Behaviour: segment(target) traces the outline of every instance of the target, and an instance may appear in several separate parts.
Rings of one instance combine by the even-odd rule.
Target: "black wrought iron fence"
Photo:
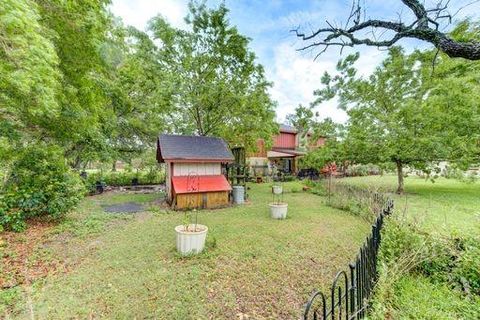
[[[393,200],[389,199],[373,224],[371,233],[367,238],[360,250],[354,262],[349,264],[348,270],[338,272],[333,281],[330,292],[326,293],[319,291],[314,292],[306,305],[303,318],[306,319],[322,320],[333,319],[361,319],[365,317],[371,293],[378,279],[377,260],[378,253],[381,240],[381,232],[385,216],[389,215],[393,210]]]

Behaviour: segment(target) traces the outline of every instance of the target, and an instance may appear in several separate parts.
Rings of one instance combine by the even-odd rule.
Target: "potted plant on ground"
[[[276,184],[275,183],[272,187],[272,190],[273,194],[279,195],[282,194],[283,190],[283,189],[282,185]]]
[[[176,247],[178,252],[183,255],[196,254],[201,253],[205,247],[205,243],[208,230],[207,226],[197,223],[197,213],[194,209],[195,215],[195,221],[193,224],[191,221],[191,213],[188,211],[185,212],[184,224],[175,227],[176,237]]]
[[[273,199],[272,203],[269,204],[270,209],[271,217],[275,219],[285,219],[287,215],[288,208],[288,204],[284,202],[283,201],[283,186],[281,185],[274,185],[272,188]],[[280,188],[275,188],[275,187],[279,187]]]

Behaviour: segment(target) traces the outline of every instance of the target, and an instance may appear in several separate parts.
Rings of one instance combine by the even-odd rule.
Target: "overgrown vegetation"
[[[395,177],[391,176],[378,177],[351,178],[345,179],[344,183],[360,189],[374,187],[384,192],[389,192],[395,199],[395,213],[387,218],[383,231],[379,263],[380,276],[372,303],[371,318],[376,319],[395,318],[418,319],[477,319],[480,315],[480,293],[479,289],[480,277],[480,244],[478,220],[474,219],[478,205],[478,185],[440,178],[434,183],[424,179],[413,177],[406,178],[406,190],[408,195],[403,196],[395,195]],[[453,224],[441,225],[441,214],[448,214]],[[426,211],[430,213],[422,217]]]
[[[75,207],[84,196],[85,190],[78,174],[72,171],[66,164],[59,148],[42,144],[30,146],[24,149],[18,154],[6,179],[5,183],[0,190],[0,226],[9,230],[21,231],[26,227],[25,220],[34,217],[48,216],[55,219],[63,216]]]
[[[108,186],[129,186],[133,184],[144,185],[156,184],[160,184],[165,182],[165,172],[157,168],[152,168],[148,170],[137,170],[107,171],[108,172],[100,171],[96,172],[88,173],[87,178],[85,182],[89,190],[94,190],[97,181],[103,183]]]
[[[389,317],[420,318],[439,318],[476,319],[480,317],[480,239],[477,235],[451,235],[447,237],[439,234],[432,234],[424,232],[412,224],[393,216],[389,218],[384,229],[380,255],[380,279],[376,289],[372,313],[374,319],[384,319]],[[415,304],[407,302],[417,300]]]
[[[372,222],[373,220],[383,207],[386,201],[386,197],[381,192],[379,188],[375,186],[366,189],[362,188],[342,182],[332,176],[318,181],[305,180],[304,182],[310,192],[325,197],[326,204],[332,207],[350,212],[355,215],[360,216]]]

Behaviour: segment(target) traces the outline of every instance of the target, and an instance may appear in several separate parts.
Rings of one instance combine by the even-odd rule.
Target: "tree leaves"
[[[438,57],[437,64],[432,73],[432,62],[435,52],[415,52],[408,55],[399,47],[394,47],[389,50],[389,55],[368,79],[357,77],[353,66],[359,55],[352,55],[339,62],[337,68],[339,74],[333,77],[327,74],[322,77],[323,88],[314,92],[317,98],[315,106],[338,95],[340,102],[340,108],[346,110],[349,116],[345,138],[341,141],[345,152],[342,159],[356,163],[376,163],[393,162],[430,173],[431,167],[440,161],[448,161],[465,166],[479,161],[480,117],[479,95],[480,91],[479,70],[480,66],[478,62],[449,59],[442,55]],[[471,30],[461,25],[459,30]]]
[[[190,3],[190,13],[186,20],[193,31],[178,30],[172,27],[160,16],[153,19],[150,23],[150,31],[154,35],[153,42],[157,44],[157,53],[158,61],[170,74],[172,80],[176,85],[173,95],[173,108],[169,111],[171,131],[184,134],[214,135],[223,137],[233,145],[242,145],[253,150],[259,137],[269,141],[277,128],[274,122],[274,105],[267,92],[270,83],[265,79],[263,68],[255,62],[255,56],[248,48],[249,40],[238,32],[236,28],[229,25],[227,17],[228,10],[223,4],[215,9],[207,9],[204,4]]]
[[[36,9],[38,7],[31,1],[1,0],[0,23],[0,120],[6,122],[16,130],[22,129],[29,132],[34,131],[44,117],[50,118],[58,113],[59,109],[57,97],[59,90],[60,74],[57,69],[59,62],[53,43],[45,37],[44,27],[39,23],[40,17]]]

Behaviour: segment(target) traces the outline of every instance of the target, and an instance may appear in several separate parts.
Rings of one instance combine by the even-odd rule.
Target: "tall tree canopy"
[[[101,48],[108,40],[108,31],[111,25],[111,20],[105,6],[110,2],[106,0],[59,1],[53,0],[36,1],[46,34],[55,47],[59,59],[58,70],[61,75],[61,90],[58,96],[60,111],[57,117],[45,125],[50,136],[65,149],[65,154],[73,166],[78,167],[83,160],[93,157],[95,154],[106,153],[109,147],[106,139],[113,127],[114,114],[111,109],[107,107],[109,97],[104,89],[109,73],[108,66],[101,54]]]
[[[305,150],[308,148],[309,144],[308,134],[313,132],[316,122],[316,117],[318,117],[318,112],[314,112],[312,108],[300,105],[295,108],[294,113],[288,114],[286,117],[286,122],[296,128],[297,132],[297,136],[299,140],[299,145],[300,149]]]
[[[1,156],[5,159],[15,155],[14,150],[40,140],[61,147],[68,162],[77,169],[89,161],[128,158],[154,145],[157,134],[165,128],[165,114],[170,102],[168,73],[157,62],[156,49],[148,35],[132,28],[126,28],[108,12],[107,6],[111,1],[103,0],[60,1],[56,0],[26,1],[0,0],[1,7],[0,16],[0,129]]]
[[[326,87],[315,92],[317,98],[315,105],[338,95],[340,102],[340,108],[346,110],[349,116],[346,135],[342,142],[343,159],[358,163],[378,163],[392,162],[396,165],[398,174],[398,193],[403,192],[403,170],[405,166],[429,172],[433,164],[443,160],[466,165],[478,160],[478,150],[480,138],[480,106],[478,102],[480,87],[478,75],[478,63],[465,64],[440,57],[436,72],[433,76],[431,62],[434,52],[422,53],[417,52],[406,56],[401,48],[394,47],[390,49],[388,58],[377,68],[369,78],[357,77],[354,64],[359,54],[349,56],[338,63],[337,69],[340,73],[333,77],[326,73],[321,81]]]
[[[456,13],[449,12],[450,1],[437,0],[432,7],[427,7],[421,0],[401,0],[410,14],[403,18],[400,13],[397,20],[366,19],[365,9],[360,5],[365,3],[358,0],[353,0],[352,7],[349,15],[345,20],[344,25],[333,24],[327,21],[327,25],[307,34],[297,29],[293,30],[298,37],[310,43],[300,49],[301,50],[317,47],[322,48],[319,55],[333,45],[341,48],[362,45],[381,47],[390,47],[394,45],[400,40],[406,38],[413,38],[431,43],[439,50],[451,57],[460,57],[472,60],[480,60],[480,28],[478,24],[470,25],[475,36],[461,39],[456,38],[442,31],[452,20]],[[467,3],[458,10],[461,10],[478,1],[472,1]]]
[[[120,159],[128,161],[156,145],[156,139],[159,133],[165,130],[166,124],[166,113],[170,108],[174,86],[169,73],[158,63],[156,54],[157,50],[152,40],[147,34],[132,27],[125,28],[117,21],[114,26],[114,32],[110,41],[103,45],[103,55],[108,62],[110,71],[108,81],[104,87],[109,97],[108,105],[114,114],[115,124],[108,137],[110,157],[115,160]]]
[[[40,128],[59,115],[60,109],[58,98],[60,87],[61,75],[58,69],[60,61],[53,43],[46,36],[47,31],[41,23],[41,19],[36,4],[30,1],[0,0],[0,23],[0,161],[9,157],[16,148],[22,134],[30,138],[41,136]]]
[[[205,4],[190,3],[189,31],[172,28],[161,16],[151,20],[149,34],[125,26],[108,12],[109,0],[67,0],[28,0],[22,1],[0,0],[0,150],[3,166],[7,159],[13,160],[16,150],[40,141],[58,146],[71,166],[79,169],[92,160],[130,159],[154,145],[158,133],[168,130],[177,133],[223,136],[231,143],[253,148],[258,137],[269,140],[277,128],[274,122],[274,105],[267,92],[270,84],[265,78],[263,67],[255,62],[255,56],[248,47],[249,39],[241,35],[235,27],[229,25],[227,17],[228,11],[224,5],[212,10],[206,8]]]
[[[175,86],[173,107],[169,110],[172,131],[180,133],[206,135],[215,135],[223,137],[233,144],[240,144],[252,148],[259,137],[269,141],[272,135],[277,129],[274,119],[274,104],[266,91],[271,84],[265,78],[263,67],[256,63],[254,53],[248,49],[249,39],[239,33],[236,27],[230,26],[227,18],[228,10],[224,4],[215,9],[208,9],[205,5],[192,2],[189,6],[190,12],[186,20],[191,29],[187,31],[174,28],[160,16],[153,19],[150,24],[150,28],[156,48],[159,63],[171,73]]]

